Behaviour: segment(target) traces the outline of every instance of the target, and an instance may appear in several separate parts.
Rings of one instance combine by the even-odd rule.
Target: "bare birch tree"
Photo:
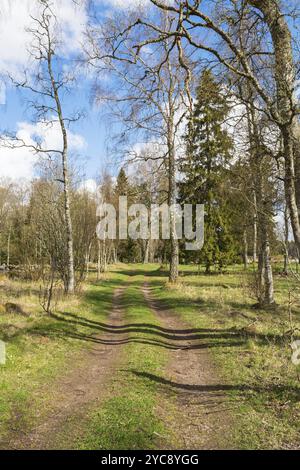
[[[189,71],[183,69],[180,63],[183,59],[184,51],[180,48],[170,51],[170,45],[167,38],[155,47],[150,47],[146,54],[139,54],[136,44],[141,40],[140,33],[130,27],[124,34],[124,38],[120,36],[120,23],[126,31],[126,26],[121,18],[115,20],[109,20],[104,28],[93,24],[88,33],[90,47],[87,51],[87,57],[90,64],[97,69],[101,70],[105,69],[111,73],[113,89],[109,95],[109,99],[113,108],[113,114],[123,125],[122,138],[134,135],[135,141],[140,137],[141,141],[152,142],[160,145],[162,151],[155,157],[148,157],[161,162],[167,172],[169,182],[167,199],[170,206],[175,205],[177,196],[176,176],[177,162],[177,152],[181,128],[183,122],[190,108],[190,95],[188,91]],[[175,216],[171,209],[170,214],[170,282],[176,282],[178,275],[179,252]],[[165,29],[171,28],[173,19],[164,13],[159,20]],[[136,161],[135,151],[129,151],[128,156]],[[130,25],[130,19],[124,22]]]
[[[52,9],[52,1],[44,0],[38,0],[38,14],[32,18],[32,25],[28,31],[32,38],[30,49],[33,70],[25,70],[24,79],[20,80],[10,77],[15,86],[24,90],[32,96],[28,106],[34,113],[34,118],[37,123],[41,123],[47,127],[58,126],[62,140],[61,149],[44,147],[42,142],[37,141],[29,143],[16,136],[8,136],[4,141],[4,145],[13,148],[27,147],[37,154],[46,156],[50,158],[59,157],[61,162],[61,175],[57,180],[62,184],[64,197],[64,216],[67,250],[67,277],[65,287],[66,293],[73,294],[75,287],[73,241],[73,233],[70,203],[70,187],[68,161],[69,142],[67,129],[69,124],[80,118],[80,113],[70,117],[64,116],[62,96],[74,80],[73,76],[64,71],[60,55],[59,26],[57,19]]]

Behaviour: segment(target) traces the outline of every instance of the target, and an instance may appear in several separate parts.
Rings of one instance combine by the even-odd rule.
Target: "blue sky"
[[[87,82],[83,90],[79,91],[73,90],[68,99],[69,102],[67,108],[71,108],[74,99],[77,106],[85,111],[85,116],[77,123],[71,126],[71,130],[77,134],[81,135],[85,141],[84,147],[78,149],[78,156],[80,160],[85,161],[86,177],[94,177],[98,173],[106,158],[106,148],[107,130],[101,118],[101,110],[90,106],[89,83]],[[24,93],[18,92],[12,88],[6,90],[6,103],[0,106],[0,120],[2,129],[11,131],[15,130],[20,122],[31,122],[31,115],[27,108],[26,101]],[[74,148],[72,154],[77,153]],[[0,167],[0,176],[1,174],[1,165]]]
[[[75,156],[84,178],[96,178],[100,175],[103,168],[109,165],[112,173],[116,172],[116,158],[109,152],[107,145],[112,135],[112,129],[103,108],[97,108],[91,102],[91,89],[92,79],[88,76],[80,76],[77,86],[64,101],[64,108],[68,113],[75,109],[81,109],[85,111],[85,117],[71,127],[70,132],[71,153]],[[1,0],[0,5],[0,73],[8,72],[18,77],[22,69],[28,65],[28,58],[26,50],[26,45],[29,39],[25,30],[30,24],[30,14],[37,0]],[[5,86],[5,82],[0,77],[0,128],[2,132],[6,130],[19,132],[29,140],[38,131],[47,142],[54,140],[57,144],[57,136],[59,129],[46,135],[44,129],[39,126],[33,127],[31,121],[32,117],[26,108],[26,96],[10,86]],[[77,57],[85,40],[84,33],[88,19],[87,13],[83,0],[77,1],[83,5],[75,7],[73,0],[52,0],[65,38],[65,49],[62,54],[66,59],[66,64],[72,69],[72,58]],[[34,165],[37,159],[28,151],[18,149],[17,151],[0,148],[0,177],[21,178],[30,179],[34,174]],[[100,17],[104,17],[114,14],[115,9],[126,11],[126,7],[137,7],[140,2],[147,3],[151,0],[94,0]],[[205,54],[201,53],[201,57],[205,59]]]
[[[107,145],[110,135],[102,109],[96,108],[91,102],[91,77],[80,76],[79,83],[64,100],[64,109],[68,112],[72,110],[82,109],[86,116],[70,128],[71,152],[86,179],[98,177],[103,168],[115,162],[107,150]],[[8,72],[18,78],[21,72],[28,64],[27,46],[29,37],[25,30],[31,23],[30,15],[32,11],[35,0],[1,0],[0,10],[0,73]],[[20,132],[30,140],[35,134],[41,132],[46,141],[57,140],[58,129],[44,136],[44,130],[40,126],[34,127],[31,114],[26,105],[26,94],[15,89],[6,82],[2,80],[0,92],[0,126],[1,132],[6,130]],[[53,0],[56,11],[67,45],[64,53],[68,59],[67,63],[70,68],[70,58],[78,56],[80,45],[85,40],[83,34],[88,18],[85,6],[76,7],[71,0]],[[11,150],[0,148],[0,178],[23,178],[30,179],[35,173],[34,165],[37,160],[27,149]],[[113,13],[113,9],[122,9],[126,6],[136,5],[140,0],[97,0],[98,13],[104,17]]]

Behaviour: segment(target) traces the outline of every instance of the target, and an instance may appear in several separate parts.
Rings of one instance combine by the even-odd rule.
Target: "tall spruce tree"
[[[117,259],[123,262],[135,262],[138,258],[138,246],[137,242],[128,237],[127,240],[119,240],[119,234],[117,233],[116,247],[117,255]],[[127,201],[128,207],[134,202],[135,196],[135,189],[129,180],[124,169],[125,168],[121,168],[117,178],[115,189],[115,193],[116,207],[118,207],[118,200],[120,196],[127,196]],[[119,213],[117,212],[118,227],[119,225]]]
[[[128,197],[130,191],[130,187],[126,173],[124,169],[125,168],[121,168],[118,175],[116,184],[115,193],[117,197],[122,196],[126,196]]]
[[[232,155],[233,141],[224,127],[224,123],[230,111],[226,98],[222,92],[221,86],[213,75],[211,71],[205,70],[201,76],[197,92],[193,114],[188,123],[186,139],[186,154],[180,165],[180,170],[183,176],[180,186],[180,194],[182,202],[197,204],[201,203],[205,204],[205,241],[200,257],[200,261],[204,262],[208,274],[213,266],[217,266],[220,271],[232,258],[235,246],[229,228],[229,215],[223,195],[222,186],[222,181],[227,172],[227,167]]]

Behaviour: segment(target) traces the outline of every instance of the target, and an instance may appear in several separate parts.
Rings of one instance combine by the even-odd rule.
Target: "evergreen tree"
[[[121,169],[118,175],[115,189],[115,193],[117,197],[122,196],[128,196],[130,192],[130,187],[126,173],[123,167]]]
[[[135,188],[131,185],[125,171],[122,167],[118,175],[115,190],[116,207],[118,207],[119,199],[120,196],[126,196],[127,198],[128,207],[134,202],[134,198]],[[135,262],[138,257],[138,253],[137,242],[129,238],[126,240],[118,240],[118,232],[117,234],[116,247],[117,253],[117,257],[120,261],[125,262]],[[119,227],[119,213],[117,212],[117,233]]]
[[[212,265],[218,265],[220,272],[225,265],[231,261],[234,253],[234,243],[229,228],[229,213],[222,195],[222,185],[232,153],[233,141],[224,127],[224,123],[230,111],[226,98],[222,92],[221,86],[209,70],[205,70],[200,79],[193,114],[187,126],[186,147],[186,155],[179,168],[184,178],[180,184],[180,196],[182,202],[197,204],[201,203],[205,204],[205,242],[200,256],[206,267],[206,272],[209,273]]]

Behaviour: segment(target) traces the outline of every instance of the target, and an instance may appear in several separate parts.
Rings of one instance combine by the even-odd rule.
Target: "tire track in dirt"
[[[93,336],[94,345],[92,349],[82,351],[79,365],[74,367],[52,385],[50,412],[35,428],[27,433],[18,431],[17,435],[12,434],[8,440],[0,446],[7,449],[27,449],[37,450],[60,449],[72,448],[72,444],[80,436],[82,423],[83,423],[91,406],[99,405],[107,395],[106,388],[122,360],[122,342],[126,343],[127,335],[112,332],[114,328],[122,326],[123,312],[121,305],[121,300],[125,286],[114,290],[112,310],[108,318],[108,333]]]
[[[146,282],[143,287],[143,293],[149,306],[159,319],[164,330],[172,337],[169,342],[174,347],[169,349],[169,360],[162,377],[156,377],[149,375],[149,380],[153,380],[160,384],[162,400],[157,408],[158,414],[175,437],[181,449],[216,450],[233,448],[230,432],[233,427],[233,421],[230,410],[229,400],[224,391],[225,386],[221,385],[216,369],[209,354],[201,340],[201,334],[194,334],[200,331],[193,329],[174,313],[166,309],[160,302],[153,298],[151,286]],[[175,406],[173,412],[167,411],[170,407],[170,398],[174,400]],[[166,444],[162,442],[162,449]]]

